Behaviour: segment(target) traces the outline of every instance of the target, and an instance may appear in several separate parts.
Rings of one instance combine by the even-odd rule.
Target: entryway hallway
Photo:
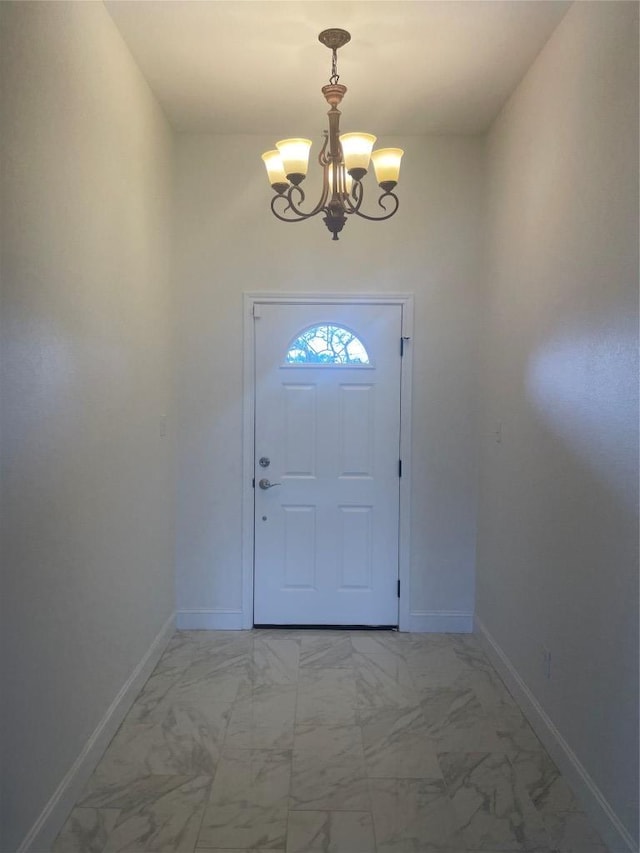
[[[608,853],[549,757],[473,636],[365,631],[257,630],[242,632],[177,632],[109,747],[54,845],[54,853],[101,853],[159,851],[238,853],[249,850],[276,853],[516,853]]]

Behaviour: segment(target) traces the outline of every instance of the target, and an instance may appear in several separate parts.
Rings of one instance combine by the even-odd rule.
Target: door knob
[[[272,483],[265,478],[260,479],[258,484],[261,489],[266,490],[282,484],[279,483]]]

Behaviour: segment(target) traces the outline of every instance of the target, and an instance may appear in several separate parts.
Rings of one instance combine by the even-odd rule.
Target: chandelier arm
[[[353,198],[353,203],[345,189],[343,200],[346,212],[351,215],[358,212],[363,200],[363,189],[361,181],[354,180],[351,194]]]
[[[323,133],[323,143],[317,158],[319,165],[323,167],[329,163],[330,161],[326,154],[326,151],[328,143],[328,131],[324,130]]]
[[[281,214],[276,208],[276,203],[279,201],[286,201],[286,196],[280,195],[274,195],[271,200],[271,209],[273,214],[281,221],[290,223],[303,221],[310,218],[311,214],[301,214],[297,216],[285,216],[286,211],[291,209],[289,204]]]
[[[336,185],[337,195],[346,213],[352,213],[354,209],[350,197],[346,182],[346,171],[344,165],[344,160],[342,151],[342,147],[340,144],[340,160],[334,167],[337,176]]]
[[[298,208],[291,197],[293,189],[297,189],[301,196],[299,204],[304,201],[304,194],[300,187],[292,187],[287,195],[289,203],[285,211],[290,209],[298,216],[306,218],[312,217],[323,211],[326,204],[328,193],[328,182],[326,172],[323,176],[323,185],[321,195],[319,200],[315,207],[310,211],[306,213]]]
[[[390,218],[397,212],[399,205],[399,198],[392,192],[388,191],[381,194],[378,200],[378,205],[384,209],[386,214],[378,216],[369,215],[364,213],[358,209],[354,210],[357,215],[371,221],[382,221]],[[389,212],[383,203],[386,198],[390,198],[394,204],[392,208]]]
[[[293,210],[296,215],[308,218],[312,217],[325,210],[330,189],[328,176],[328,172],[330,159],[326,159],[326,150],[328,142],[328,135],[325,135],[323,146],[318,156],[318,160],[323,169],[323,177],[321,194],[318,202],[314,208],[309,212],[305,213],[296,206],[291,198],[293,189],[297,189],[300,196],[299,204],[303,202],[305,197],[301,187],[291,187],[288,193],[289,204],[287,208]]]
[[[345,208],[345,212],[350,215],[357,213],[359,207],[359,203],[354,204],[351,199],[349,195],[345,190],[341,196],[341,199]]]
[[[311,211],[306,212],[297,207],[305,201],[305,195],[301,187],[297,186],[291,186],[286,194],[277,194],[272,197],[271,202],[271,209],[275,216],[282,221],[289,222],[303,221],[312,217],[323,211],[326,200],[327,192],[327,188],[323,186],[323,191],[319,202]],[[286,206],[281,213],[277,211],[276,205],[279,201],[286,202]],[[293,199],[293,194],[295,190],[299,197],[297,205]],[[287,211],[291,211],[293,215],[287,217]]]

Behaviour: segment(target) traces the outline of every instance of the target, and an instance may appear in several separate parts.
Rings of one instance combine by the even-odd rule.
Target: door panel
[[[400,345],[402,310],[400,305],[316,305],[263,304],[255,323],[256,398],[255,403],[255,533],[254,624],[316,624],[397,625],[400,398]],[[349,328],[364,343],[370,363],[285,363],[289,346],[305,329],[326,322]],[[262,456],[270,460],[267,468],[258,463]],[[260,480],[274,485],[262,489]]]
[[[315,385],[283,383],[282,394],[284,413],[284,451],[285,455],[283,477],[315,477],[316,424],[317,418],[316,401],[317,397]]]

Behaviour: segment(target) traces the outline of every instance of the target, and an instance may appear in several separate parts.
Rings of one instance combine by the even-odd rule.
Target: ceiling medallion
[[[404,152],[396,147],[371,151],[377,137],[364,133],[352,133],[340,134],[339,122],[341,113],[338,108],[348,88],[340,83],[337,71],[337,50],[349,42],[351,37],[347,31],[333,28],[319,33],[319,41],[332,50],[331,74],[328,85],[322,86],[322,92],[330,107],[328,112],[329,130],[323,132],[324,140],[318,158],[323,174],[322,190],[319,201],[309,213],[299,209],[305,200],[305,194],[300,185],[307,173],[311,140],[298,138],[282,140],[276,143],[276,149],[262,154],[266,166],[270,183],[275,192],[271,202],[271,210],[277,218],[286,222],[298,222],[323,212],[325,223],[336,241],[349,215],[356,215],[372,221],[387,220],[395,214],[400,203],[393,191],[398,181],[401,158]],[[364,192],[362,182],[367,172],[372,159],[377,182],[382,191],[377,203],[385,212],[377,216],[364,213],[361,209]]]

